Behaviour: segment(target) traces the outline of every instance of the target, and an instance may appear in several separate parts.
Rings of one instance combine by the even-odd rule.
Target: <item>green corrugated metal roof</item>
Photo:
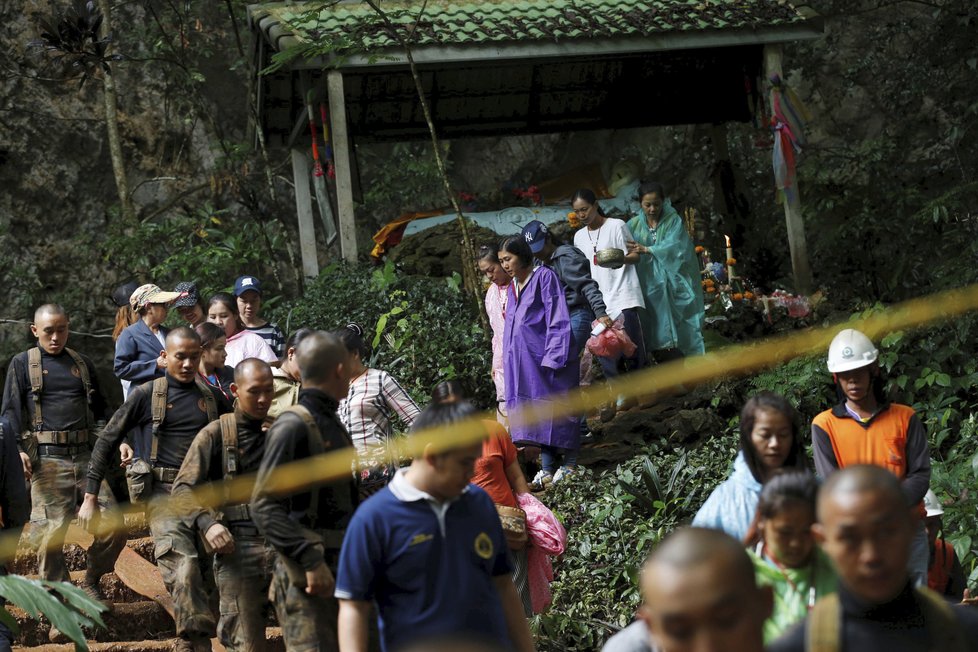
[[[793,6],[781,0],[483,0],[476,2],[458,2],[450,0],[378,0],[378,4],[390,17],[401,36],[409,36],[413,46],[452,46],[544,42],[559,42],[712,30],[753,29],[792,25],[806,21]],[[331,42],[337,51],[359,52],[380,50],[398,45],[398,37],[366,3],[340,3],[316,10],[317,3],[262,4],[251,9],[254,19],[270,18],[300,41]]]

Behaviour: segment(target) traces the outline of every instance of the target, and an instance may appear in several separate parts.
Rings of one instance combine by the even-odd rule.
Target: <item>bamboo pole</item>
[[[120,135],[117,110],[118,104],[115,82],[110,63],[106,63],[102,75],[105,118],[110,156],[120,203],[120,210],[123,220],[130,225],[135,224],[135,210],[130,193]],[[108,0],[99,0],[99,8],[103,17],[102,27],[106,34],[111,33],[110,5]]]
[[[381,17],[388,29],[389,34],[397,40],[404,51],[428,129],[433,148],[433,155],[446,195],[456,214],[462,236],[462,269],[463,285],[470,294],[480,318],[480,322],[485,332],[489,331],[488,319],[484,312],[481,292],[475,275],[474,264],[476,259],[474,247],[472,243],[467,224],[457,197],[452,188],[445,164],[441,155],[440,144],[428,102],[425,94],[421,77],[418,71],[408,39],[404,38],[398,28],[378,5],[376,0],[364,0]]]

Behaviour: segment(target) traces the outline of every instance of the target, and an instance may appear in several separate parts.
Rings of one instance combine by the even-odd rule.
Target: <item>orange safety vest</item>
[[[862,424],[848,415],[842,417],[835,415],[831,409],[820,413],[812,423],[828,434],[839,469],[858,464],[869,464],[885,468],[901,479],[907,474],[906,447],[909,423],[915,412],[908,405],[890,404],[881,411],[867,424]]]
[[[950,581],[950,575],[955,557],[954,549],[952,545],[942,539],[935,539],[934,558],[928,570],[928,587],[939,594],[943,595],[947,589]]]
[[[903,479],[907,473],[906,447],[909,429],[909,423],[915,412],[910,406],[893,403],[887,405],[866,424],[861,423],[847,413],[843,416],[836,415],[831,408],[814,417],[813,424],[828,434],[839,469],[852,465],[869,464],[887,469],[899,479]],[[918,515],[923,519],[925,511],[922,500],[917,506]]]

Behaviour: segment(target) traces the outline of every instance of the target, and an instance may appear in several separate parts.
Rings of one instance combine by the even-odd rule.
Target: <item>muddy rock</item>
[[[723,420],[711,410],[705,409],[684,409],[665,419],[662,424],[666,431],[669,442],[674,445],[688,446],[712,437],[716,433],[721,432],[724,426]]]
[[[462,239],[461,230],[457,221],[437,226],[407,237],[399,244],[391,250],[389,259],[404,271],[410,274],[448,277],[455,273],[462,274]],[[479,244],[496,242],[501,238],[494,231],[469,224],[469,233],[474,248],[478,249]]]
[[[111,610],[102,615],[106,626],[105,630],[100,628],[87,634],[89,640],[106,641],[127,641],[162,640],[173,636],[174,626],[172,619],[159,604],[149,601],[128,603],[114,603]],[[46,619],[40,621],[29,618],[25,612],[13,607],[8,607],[21,629],[16,643],[25,647],[39,646],[49,643],[48,636],[50,625]]]

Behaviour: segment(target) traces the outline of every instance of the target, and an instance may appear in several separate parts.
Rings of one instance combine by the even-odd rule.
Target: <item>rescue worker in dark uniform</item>
[[[265,444],[263,425],[274,396],[274,382],[271,367],[261,359],[249,358],[236,365],[231,391],[237,398],[236,410],[209,424],[196,436],[185,457],[173,487],[176,510],[196,526],[210,548],[215,552],[214,572],[220,599],[220,615],[217,627],[218,638],[229,652],[266,650],[265,625],[265,609],[276,556],[274,549],[267,545],[252,519],[247,503],[226,505],[217,510],[202,506],[191,491],[195,486],[231,479],[240,474],[250,474],[257,471],[261,462]]]
[[[53,581],[69,580],[64,560],[63,545],[68,527],[82,501],[93,443],[96,438],[96,418],[103,425],[110,413],[90,359],[68,348],[69,318],[61,306],[47,303],[36,310],[31,330],[36,337],[38,346],[14,357],[10,364],[5,384],[2,411],[10,426],[9,436],[20,435],[20,454],[24,475],[30,479],[40,578]],[[126,541],[125,531],[118,527],[104,533],[97,533],[87,556],[87,568],[81,587],[92,598],[105,603],[98,580],[112,569]],[[100,509],[114,507],[116,502],[107,484],[101,481],[91,486],[94,507],[96,498]]]
[[[268,542],[278,552],[272,584],[272,595],[286,648],[289,652],[311,650],[338,651],[337,630],[338,605],[333,595],[335,570],[344,532],[357,503],[357,486],[353,474],[307,491],[285,496],[272,494],[271,475],[278,467],[294,461],[352,446],[352,441],[336,414],[339,400],[347,395],[350,377],[349,353],[338,337],[318,330],[304,338],[295,351],[302,383],[298,403],[278,416],[269,431],[251,502],[252,518]]]
[[[87,526],[96,517],[95,494],[108,467],[110,450],[133,428],[137,429],[133,460],[127,471],[131,497],[135,503],[148,501],[147,514],[151,534],[154,540],[157,565],[174,604],[174,617],[178,639],[174,649],[180,652],[210,650],[209,639],[215,632],[215,620],[208,601],[208,594],[203,573],[210,573],[210,558],[200,550],[195,528],[171,507],[150,499],[169,495],[181,464],[195,436],[210,422],[230,408],[224,403],[219,403],[211,389],[196,379],[201,352],[200,337],[191,329],[179,326],[167,334],[164,355],[166,375],[135,388],[101,433],[93,450],[88,475],[88,486],[78,521]]]
[[[30,506],[17,444],[17,432],[6,418],[0,417],[0,532],[9,548],[0,549],[0,576],[7,574],[16,554],[16,543],[29,517]],[[0,620],[0,652],[11,652],[14,635],[7,625]],[[0,610],[6,602],[0,597]]]

